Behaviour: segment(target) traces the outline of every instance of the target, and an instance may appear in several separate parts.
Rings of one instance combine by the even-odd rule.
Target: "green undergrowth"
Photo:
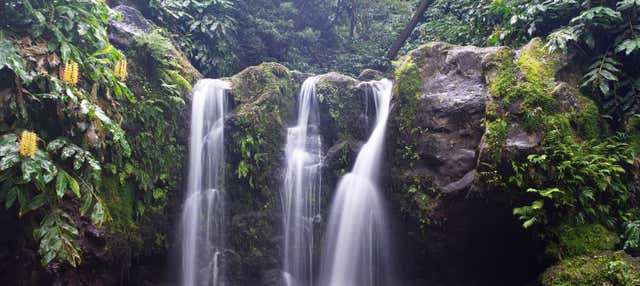
[[[296,109],[295,105],[294,90],[290,71],[280,64],[266,63],[259,66],[248,68],[231,79],[233,87],[234,100],[237,107],[232,123],[237,130],[232,136],[233,143],[232,154],[240,158],[238,165],[235,170],[235,177],[246,180],[252,190],[266,191],[268,179],[271,174],[271,163],[278,160],[279,148],[283,140],[280,131],[286,120],[294,115]]]
[[[595,255],[591,255],[579,256],[564,260],[548,269],[542,276],[542,286],[567,286],[590,285],[605,285],[628,286],[635,286],[640,285],[640,265],[637,259],[629,256],[622,252],[605,252]]]
[[[616,246],[620,243],[620,238],[616,233],[599,224],[588,224],[575,226],[570,224],[564,224],[556,229],[551,231],[558,241],[554,242],[547,246],[546,253],[550,256],[559,259],[568,258],[581,255],[591,255],[608,250],[614,250]]]
[[[579,90],[563,83],[556,83],[555,75],[559,67],[559,55],[548,52],[541,40],[535,39],[517,54],[507,49],[501,49],[490,59],[496,69],[488,87],[493,98],[486,108],[487,133],[484,139],[487,146],[481,159],[479,173],[480,181],[490,189],[513,192],[514,216],[521,220],[524,228],[530,228],[548,244],[547,255],[557,259],[615,249],[619,243],[617,230],[633,217],[634,209],[629,203],[635,200],[635,195],[632,191],[633,177],[631,173],[637,152],[631,148],[632,140],[625,134],[608,134],[595,103],[581,94]],[[521,130],[537,135],[540,139],[539,145],[525,153],[504,148],[509,132]]]

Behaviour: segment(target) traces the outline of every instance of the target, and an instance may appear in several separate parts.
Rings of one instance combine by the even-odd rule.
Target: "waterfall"
[[[299,97],[297,125],[287,129],[287,141],[285,150],[287,166],[283,188],[281,194],[283,217],[284,239],[284,276],[287,286],[311,286],[314,278],[313,270],[314,234],[314,224],[320,217],[321,165],[321,138],[319,132],[319,103],[316,93],[316,84],[319,77],[311,77],[304,81]]]
[[[388,242],[389,237],[385,211],[379,191],[377,179],[379,175],[384,145],[384,139],[392,94],[392,82],[386,79],[362,83],[362,87],[370,90],[373,97],[376,109],[375,126],[368,140],[363,146],[358,155],[351,173],[346,174],[341,180],[337,188],[330,212],[328,229],[324,243],[323,259],[320,280],[322,285],[332,286],[339,285],[364,286],[379,285],[390,285],[389,280],[390,269]]]
[[[230,83],[224,81],[211,79],[206,79],[198,81],[193,94],[190,137],[189,170],[188,178],[187,195],[183,208],[181,225],[182,243],[181,247],[182,259],[181,285],[186,286],[219,286],[224,284],[219,268],[219,260],[225,238],[224,234],[225,218],[225,198],[223,189],[224,169],[224,117],[227,111],[227,105],[225,93],[230,87]]]

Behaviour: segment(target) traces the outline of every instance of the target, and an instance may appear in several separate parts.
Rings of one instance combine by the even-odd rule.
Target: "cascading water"
[[[224,169],[224,117],[227,110],[226,91],[230,89],[230,83],[224,81],[211,79],[205,79],[198,82],[194,89],[192,106],[190,144],[188,185],[187,196],[183,209],[181,225],[182,229],[182,269],[181,286],[216,286],[225,285],[219,269],[219,258],[224,245],[225,203],[223,187]]]
[[[386,220],[386,215],[378,187],[377,179],[379,175],[384,144],[384,139],[392,94],[392,82],[386,79],[363,83],[363,88],[369,88],[372,92],[376,108],[375,126],[368,140],[359,153],[352,172],[344,176],[339,183],[331,208],[327,233],[324,243],[323,260],[320,280],[322,285],[333,286],[343,285],[356,286],[389,285],[390,266],[388,226]]]
[[[319,134],[319,103],[316,93],[316,84],[319,77],[311,77],[304,81],[299,97],[298,116],[297,125],[288,129],[287,135],[286,152],[287,167],[283,189],[281,193],[284,233],[284,276],[287,286],[305,286],[312,285],[313,278],[314,225],[320,214],[321,168],[321,138]]]

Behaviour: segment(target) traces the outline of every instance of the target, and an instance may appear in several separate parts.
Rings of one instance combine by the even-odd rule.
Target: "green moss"
[[[295,91],[290,71],[283,66],[273,63],[265,63],[258,66],[248,68],[235,76],[231,79],[233,88],[234,100],[237,106],[233,122],[237,130],[232,136],[232,155],[241,158],[235,169],[237,179],[247,179],[250,188],[268,192],[267,182],[271,174],[271,163],[278,160],[278,155],[284,139],[281,132],[285,119],[294,117],[296,108]]]
[[[486,119],[492,121],[498,118],[498,110],[496,105],[494,101],[490,101],[486,106],[485,109]]]
[[[517,64],[520,70],[528,81],[535,82],[553,81],[554,76],[558,65],[557,56],[550,54],[544,45],[541,39],[537,38],[530,42],[530,43],[521,53],[517,61]]]
[[[493,57],[492,62],[494,62],[497,67],[497,71],[495,77],[490,81],[489,90],[494,97],[503,99],[513,97],[514,92],[513,88],[517,82],[516,73],[516,66],[513,62],[514,52],[509,49],[500,49]]]
[[[335,73],[331,73],[321,77],[317,84],[316,91],[319,98],[322,103],[326,108],[333,124],[337,128],[338,136],[344,138],[350,137],[354,136],[353,132],[357,130],[361,130],[360,121],[356,119],[361,116],[361,112],[363,112],[362,100],[359,95],[361,91],[355,88],[357,83],[353,78]]]
[[[117,176],[108,175],[102,177],[101,194],[111,216],[112,220],[107,224],[109,233],[113,237],[108,241],[114,248],[131,247],[138,252],[142,247],[142,238],[135,220],[135,214],[134,207],[135,199],[133,186],[127,183],[121,184],[121,179]]]
[[[580,96],[581,102],[581,107],[579,111],[575,111],[571,113],[570,118],[577,132],[583,139],[588,140],[597,139],[602,132],[602,123],[599,111],[595,103],[591,100],[583,96]]]
[[[588,255],[597,253],[603,251],[614,249],[620,240],[616,233],[611,231],[599,224],[591,224],[576,226],[567,224],[563,224],[554,232],[558,239],[557,242],[551,244],[546,248],[546,253],[551,256],[559,259],[581,255]]]
[[[433,222],[431,217],[433,211],[437,205],[437,191],[433,183],[429,180],[419,180],[419,179],[406,186],[401,203],[401,211],[406,214],[416,218],[421,228],[432,223]]]
[[[508,136],[509,124],[506,120],[500,118],[493,121],[487,122],[487,128],[488,132],[485,137],[486,143],[488,144],[490,152],[499,152],[502,148],[506,142]]]
[[[395,93],[399,100],[400,112],[399,119],[400,131],[412,132],[413,122],[422,92],[422,81],[419,70],[410,58],[409,58],[399,63],[395,71]]]
[[[114,186],[118,188],[111,191],[109,195],[104,198],[109,201],[106,203],[108,204],[110,213],[113,220],[109,225],[111,230],[121,233],[125,233],[129,232],[135,227],[134,218],[134,207],[133,203],[134,199],[133,192],[130,186],[119,188],[119,186]]]
[[[571,114],[567,114],[557,113],[559,114],[547,115],[542,115],[542,123],[536,128],[541,128],[538,130],[543,130],[547,135],[553,132],[558,136],[563,139],[564,142],[576,142],[576,138],[570,120]]]
[[[556,265],[546,270],[542,276],[542,286],[573,286],[588,285],[635,286],[640,285],[640,266],[637,260],[622,252],[605,252],[598,255],[592,255],[580,256],[561,261]]]

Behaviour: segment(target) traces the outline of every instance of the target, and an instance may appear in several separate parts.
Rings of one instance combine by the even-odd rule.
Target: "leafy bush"
[[[581,61],[588,61],[582,86],[597,101],[602,111],[617,128],[631,115],[640,111],[640,82],[638,82],[638,71],[633,63],[640,59],[640,26],[640,2],[633,0],[614,1],[610,0],[597,1],[551,0],[524,1],[520,0],[502,0],[493,2],[487,9],[494,11],[494,17],[505,18],[489,40],[489,44],[500,44],[519,45],[536,36],[549,36],[548,48],[552,51],[578,51],[577,56]]]
[[[625,238],[624,249],[628,251],[640,251],[640,221],[636,220],[628,223],[625,228],[624,240]]]
[[[52,141],[46,146],[46,150],[37,149],[37,141],[29,142],[26,135],[33,134],[25,131],[19,138],[17,134],[7,134],[0,137],[0,200],[4,201],[6,209],[11,209],[16,203],[20,218],[32,212],[37,217],[42,217],[40,227],[34,231],[34,236],[40,242],[39,252],[42,258],[42,262],[45,266],[54,260],[63,260],[74,266],[80,263],[80,249],[75,241],[78,233],[70,216],[61,209],[62,199],[70,194],[82,200],[80,211],[81,215],[91,213],[91,222],[99,227],[109,219],[109,214],[94,188],[99,183],[101,169],[99,164],[90,153],[62,138]],[[24,152],[23,144],[30,144],[31,152]],[[64,166],[73,166],[66,170]]]
[[[4,32],[0,34],[0,66],[6,79],[16,79],[8,84],[9,92],[5,100],[8,104],[0,108],[11,116],[8,122],[0,121],[0,199],[7,209],[16,208],[19,217],[29,216],[29,220],[22,220],[26,228],[30,228],[29,222],[40,220],[40,224],[33,232],[38,243],[42,264],[46,266],[53,261],[62,261],[76,267],[81,261],[81,251],[76,240],[80,234],[77,228],[81,225],[77,218],[84,216],[99,228],[111,219],[109,212],[99,193],[102,173],[101,165],[91,152],[73,143],[80,141],[93,151],[98,151],[102,159],[106,158],[102,150],[109,150],[123,157],[131,156],[131,148],[119,123],[111,118],[97,102],[115,104],[117,99],[132,105],[136,101],[126,84],[122,73],[116,74],[113,69],[116,63],[124,61],[123,55],[110,44],[106,32],[107,21],[118,18],[103,1],[41,0],[17,1],[9,0],[2,3],[2,10],[12,16],[0,19],[0,26]],[[63,73],[61,69],[77,65],[79,73]],[[23,133],[18,141],[17,131],[26,129],[37,131]],[[104,136],[102,130],[109,131],[111,137]],[[77,206],[79,217],[71,206]],[[86,137],[77,137],[78,131]],[[36,133],[43,138],[36,140]],[[45,140],[56,138],[46,144]]]
[[[589,255],[608,250],[614,250],[620,239],[616,233],[599,224],[574,225],[568,224],[562,224],[561,226],[551,231],[558,241],[550,244],[547,248],[545,252],[552,257],[559,259],[567,258],[582,255]]]
[[[236,23],[232,16],[234,1],[224,0],[212,0],[200,1],[190,0],[170,1],[150,0],[149,6],[157,19],[174,32],[180,34],[178,42],[183,51],[185,51],[196,67],[205,74],[211,76],[217,76],[228,75],[236,69],[236,60],[234,50],[236,46],[234,34]]]
[[[600,285],[634,286],[640,284],[640,266],[636,260],[621,252],[606,252],[596,255],[592,255],[580,256],[564,260],[546,270],[542,277],[542,286]]]
[[[628,203],[633,195],[628,189],[627,167],[633,164],[634,154],[626,143],[614,137],[600,143],[594,142],[577,143],[558,130],[552,130],[545,140],[543,155],[528,155],[527,161],[520,163],[512,163],[514,174],[509,181],[519,187],[527,186],[533,202],[529,205],[514,209],[514,214],[518,215],[526,227],[539,223],[558,222],[568,217],[573,219],[578,225],[593,221],[600,222],[610,227],[628,220],[630,216]]]

